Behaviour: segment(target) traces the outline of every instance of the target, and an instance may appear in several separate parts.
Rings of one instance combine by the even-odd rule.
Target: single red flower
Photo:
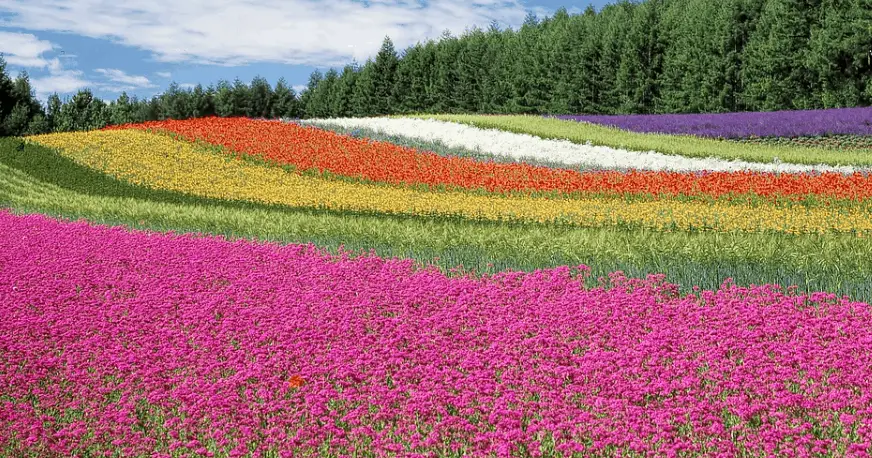
[[[298,375],[294,375],[289,379],[288,384],[291,388],[295,388],[293,389],[299,388],[305,384],[306,382],[304,378],[302,376]]]

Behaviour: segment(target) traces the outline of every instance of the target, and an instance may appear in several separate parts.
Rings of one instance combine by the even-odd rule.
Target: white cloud
[[[504,25],[519,26],[526,13],[520,0],[424,0],[370,1],[368,6],[355,0],[265,0],[256,3],[246,0],[131,0],[122,3],[112,0],[28,0],[13,2],[0,2],[0,12],[12,13],[3,24],[24,29],[68,32],[90,37],[107,39],[152,52],[158,61],[235,65],[257,62],[338,66],[355,59],[362,62],[377,52],[384,37],[390,36],[398,50],[425,39],[438,37],[446,29],[457,35],[473,25],[485,27],[494,19]]]
[[[193,89],[197,85],[193,83],[182,83],[177,86],[182,89]]]
[[[68,59],[76,57],[72,55],[60,54],[56,57],[48,58],[44,55],[60,47],[49,41],[42,40],[32,34],[0,31],[0,52],[4,53],[4,58],[10,66],[41,69],[47,70],[48,76],[30,77],[31,84],[38,99],[45,100],[52,93],[67,94],[92,85],[90,81],[83,79],[81,70],[66,69],[60,58]]]
[[[171,77],[171,73],[167,72],[156,72],[155,75],[161,78],[169,78]]]
[[[34,68],[45,68],[49,66],[49,61],[42,56],[46,53],[53,50],[55,46],[49,41],[42,40],[31,34],[0,31],[0,50],[3,54],[4,58],[9,65]]]
[[[49,95],[56,92],[59,94],[69,94],[92,85],[91,82],[81,78],[82,71],[72,70],[66,70],[45,77],[33,78],[31,83],[38,99],[43,100],[47,99]]]
[[[95,72],[104,76],[108,82],[96,82],[83,78],[83,71],[65,68],[65,64],[75,64],[75,56],[55,51],[60,47],[50,41],[42,40],[32,34],[0,31],[0,51],[9,65],[17,67],[43,69],[49,73],[45,76],[31,76],[31,84],[37,98],[44,101],[53,93],[69,94],[88,87],[111,93],[117,93],[145,88],[157,87],[146,77],[127,74],[120,69],[94,69]],[[57,56],[49,58],[44,55],[53,51]]]
[[[145,88],[156,87],[146,76],[128,75],[124,71],[117,69],[112,69],[96,68],[94,71],[103,75],[110,81],[114,83],[119,83],[137,88]]]
[[[293,85],[291,88],[297,93],[299,93],[307,87],[306,85]]]
[[[98,86],[100,90],[105,92],[112,93],[119,93],[127,91],[133,91],[138,88],[134,86],[116,85],[112,85],[102,84]]]

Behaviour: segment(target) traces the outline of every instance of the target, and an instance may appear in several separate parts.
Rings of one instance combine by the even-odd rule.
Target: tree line
[[[485,30],[473,28],[456,37],[446,32],[438,39],[415,44],[399,53],[387,36],[376,56],[362,64],[352,63],[339,70],[314,71],[299,95],[282,79],[273,87],[260,76],[249,83],[220,81],[217,86],[181,88],[174,82],[165,92],[146,100],[121,95],[116,101],[104,102],[85,89],[64,101],[52,94],[43,108],[33,96],[26,73],[12,81],[0,59],[0,135],[97,128],[110,124],[208,116],[288,117],[292,118],[366,116],[420,112],[465,113],[585,113],[608,114],[639,113],[684,113],[826,108],[872,105],[872,9],[867,0],[648,0],[637,2],[623,0],[596,11],[590,6],[581,14],[569,14],[564,8],[541,20],[530,14],[518,30],[491,25]]]
[[[182,88],[176,83],[172,83],[166,91],[149,99],[142,99],[122,93],[116,100],[107,102],[97,97],[88,89],[83,89],[63,101],[56,93],[49,96],[44,107],[37,100],[26,72],[22,72],[15,80],[10,79],[5,70],[5,63],[0,56],[0,136],[26,135],[53,132],[97,129],[110,125],[169,119],[184,119],[216,115],[222,117],[241,116],[261,118],[300,117],[303,113],[299,98],[293,89],[281,78],[273,88],[263,77],[255,77],[249,85],[237,79],[232,83],[221,81],[215,86],[204,87],[199,84],[192,88]]]

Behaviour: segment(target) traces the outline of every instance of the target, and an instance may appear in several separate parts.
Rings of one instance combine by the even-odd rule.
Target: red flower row
[[[667,196],[681,195],[718,197],[731,194],[754,194],[764,197],[789,197],[795,199],[811,195],[844,199],[864,199],[872,196],[872,178],[861,174],[845,175],[834,173],[812,174],[780,174],[753,172],[717,172],[695,173],[643,171],[619,172],[582,172],[516,163],[510,164],[478,161],[468,158],[446,157],[384,142],[355,138],[315,128],[274,121],[209,117],[186,120],[172,120],[113,126],[106,129],[153,129],[173,132],[186,138],[223,146],[235,152],[256,156],[281,164],[292,165],[301,170],[317,169],[339,175],[395,184],[422,184],[464,189],[485,189],[492,192],[535,191],[570,193],[634,193]]]

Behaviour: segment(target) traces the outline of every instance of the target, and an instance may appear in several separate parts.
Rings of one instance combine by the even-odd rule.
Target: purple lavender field
[[[872,107],[816,110],[695,114],[619,115],[546,115],[560,119],[581,121],[620,128],[629,131],[646,133],[683,134],[714,138],[783,137],[803,137],[847,134],[852,135],[872,135]]]

